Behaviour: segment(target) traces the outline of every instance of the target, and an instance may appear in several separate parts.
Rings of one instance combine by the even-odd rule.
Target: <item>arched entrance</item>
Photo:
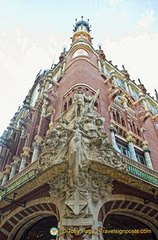
[[[41,219],[35,223],[32,223],[30,227],[24,231],[20,240],[49,240],[56,239],[56,236],[51,235],[50,233],[50,229],[54,227],[55,228],[57,228],[58,222],[56,217],[54,216],[50,216]],[[15,238],[16,240],[16,235]],[[18,236],[18,233],[17,234]]]
[[[156,236],[155,235],[153,232],[147,225],[140,221],[132,217],[121,214],[108,214],[106,218],[103,225],[103,238],[107,240],[157,240]]]

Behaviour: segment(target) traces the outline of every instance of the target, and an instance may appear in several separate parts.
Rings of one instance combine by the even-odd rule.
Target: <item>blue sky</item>
[[[79,20],[83,15],[85,19],[89,19],[92,26],[92,36],[94,37],[93,44],[94,48],[98,48],[98,44],[102,43],[102,47],[108,60],[111,60],[121,68],[122,63],[128,69],[132,79],[140,79],[154,96],[154,88],[158,88],[158,69],[157,65],[158,57],[158,0],[63,0],[0,0],[0,56],[1,76],[0,81],[1,85],[0,92],[1,99],[0,104],[1,115],[0,134],[8,125],[19,105],[21,105],[29,89],[32,85],[39,70],[50,68],[53,61],[57,62],[60,53],[65,45],[68,50],[71,43],[72,30],[76,18]]]

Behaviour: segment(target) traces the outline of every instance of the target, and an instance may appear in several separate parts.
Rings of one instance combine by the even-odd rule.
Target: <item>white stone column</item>
[[[65,71],[66,61],[66,60],[63,61],[62,72],[63,74]]]
[[[136,155],[134,145],[135,140],[132,135],[131,132],[127,132],[125,135],[128,145],[128,149],[130,154],[130,158],[136,161],[138,161]]]
[[[51,78],[46,78],[45,81],[45,85],[44,94],[46,92],[47,94],[49,87],[49,85],[51,81]]]
[[[105,75],[106,73],[106,64],[107,63],[103,62],[103,69]]]
[[[133,95],[133,93],[130,83],[126,84],[128,85],[129,92],[132,97]]]
[[[26,166],[28,158],[29,160],[30,154],[29,155],[30,152],[30,148],[26,147],[23,148],[23,153],[21,153],[21,156],[22,158],[19,170],[19,172],[22,171]]]
[[[117,76],[113,68],[110,72],[110,77],[111,75],[112,82],[116,88],[118,86],[117,83]]]
[[[125,87],[127,93],[129,94],[130,93],[127,83],[127,79],[123,79],[123,80]]]
[[[41,145],[42,141],[42,137],[41,137],[37,135],[35,137],[35,142],[33,144],[34,149],[31,161],[31,164],[33,162],[38,158]]]
[[[144,94],[143,95],[142,91],[140,91],[139,94],[140,99],[144,107],[145,111],[149,111],[149,109],[147,101]]]
[[[97,59],[99,71],[101,72],[101,62],[100,58]]]
[[[116,151],[120,152],[120,150],[117,145],[115,136],[116,130],[117,129],[113,126],[109,126],[111,127],[108,129],[110,129],[111,137],[112,144],[115,150],[118,150]]]
[[[147,166],[148,167],[152,169],[153,169],[153,168],[150,155],[150,149],[148,147],[148,142],[146,141],[145,140],[142,144],[142,148],[144,152],[144,156]]]

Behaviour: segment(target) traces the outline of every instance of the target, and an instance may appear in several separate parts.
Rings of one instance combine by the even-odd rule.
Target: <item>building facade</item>
[[[136,84],[124,67],[121,71],[107,59],[102,49],[94,50],[89,22],[82,19],[75,23],[70,49],[61,53],[58,64],[54,65],[49,69],[38,73],[31,89],[25,99],[22,106],[11,120],[9,126],[0,139],[0,199],[1,219],[0,240],[31,240],[36,239],[41,240],[62,239],[116,239],[137,240],[141,239],[156,240],[158,236],[158,163],[157,151],[158,147],[158,94],[155,99],[150,96],[142,83]]]

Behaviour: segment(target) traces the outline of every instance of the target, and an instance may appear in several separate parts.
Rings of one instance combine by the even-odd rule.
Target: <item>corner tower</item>
[[[147,92],[144,85],[139,81],[140,85],[131,79],[129,74],[123,65],[123,70],[119,70],[117,66],[107,59],[101,47],[97,51],[93,48],[89,22],[82,19],[75,22],[72,43],[68,51],[64,50],[59,57],[59,62],[49,69],[38,72],[34,83],[23,103],[11,120],[9,126],[0,139],[0,207],[1,211],[0,234],[0,239],[7,240],[26,240],[31,239],[50,240],[54,238],[61,240],[85,240],[122,239],[134,240],[141,239],[156,240],[158,235],[158,163],[157,159],[158,139],[158,103]]]

